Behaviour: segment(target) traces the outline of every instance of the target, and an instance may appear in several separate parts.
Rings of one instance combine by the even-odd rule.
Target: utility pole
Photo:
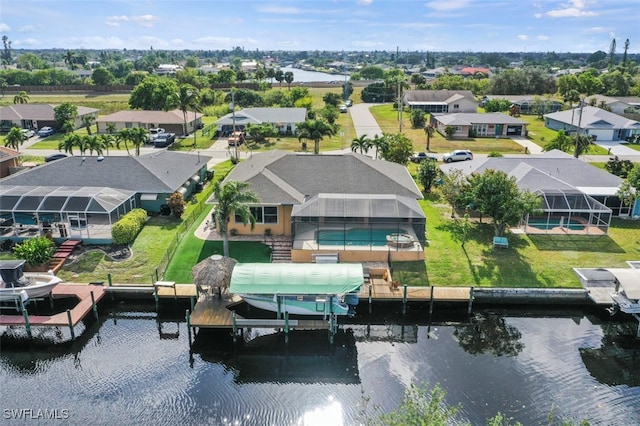
[[[580,102],[579,118],[578,127],[576,131],[576,138],[574,150],[574,157],[577,158],[579,157],[580,131],[581,129],[581,123],[583,111],[584,103],[584,97]]]
[[[234,134],[236,130],[235,117],[235,92],[233,88],[231,89],[232,99],[232,135],[236,136]],[[238,147],[239,139],[234,142],[235,158],[237,162],[239,160],[238,155]]]
[[[398,98],[397,102],[399,113],[399,132],[402,133],[403,122],[402,117],[403,109],[401,91],[401,80],[399,80],[398,83]]]

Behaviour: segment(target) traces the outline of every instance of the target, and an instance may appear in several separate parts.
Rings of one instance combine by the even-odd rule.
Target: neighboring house
[[[111,239],[111,226],[122,216],[134,208],[143,208],[152,213],[160,213],[167,198],[176,191],[182,193],[185,198],[189,197],[207,177],[207,162],[211,157],[162,150],[156,153],[136,157],[128,156],[73,156],[47,163],[27,171],[15,174],[0,180],[0,218],[11,219],[14,226],[10,229],[5,229],[4,237],[28,237],[50,232],[53,238],[71,237],[95,243],[109,243]]]
[[[5,131],[13,127],[36,130],[46,126],[56,129],[57,124],[54,118],[55,113],[54,108],[58,105],[48,104],[15,104],[0,108],[0,130]],[[86,116],[92,116],[97,119],[99,109],[77,106],[78,115],[74,122],[74,129],[82,127],[82,119]]]
[[[105,116],[98,118],[96,122],[99,133],[106,133],[108,124],[114,124],[117,131],[126,128],[132,128],[139,127],[147,129],[156,128],[164,128],[166,132],[174,133],[181,136],[184,132],[184,116],[181,110],[176,109],[170,111],[128,110],[121,111]],[[199,127],[202,120],[203,114],[197,112],[187,111],[187,133],[191,133]]]
[[[477,112],[478,103],[473,95],[471,91],[461,90],[462,91],[448,90],[406,90],[403,96],[403,103],[413,109],[420,109],[428,113],[432,113]]]
[[[617,191],[624,180],[556,149],[539,155],[512,157],[478,158],[468,162],[442,165],[441,169],[446,173],[456,169],[460,170],[466,175],[483,172],[488,169],[500,170],[515,178],[519,188],[540,195],[543,200],[543,213],[525,218],[526,231],[536,232],[547,223],[553,224],[553,220],[574,226],[575,230],[584,233],[602,234],[608,232],[611,216],[636,216],[640,214],[640,203],[635,203],[634,212],[629,206],[621,206]],[[543,231],[550,231],[553,227],[549,227]]]
[[[160,64],[154,72],[158,75],[175,75],[178,71],[183,69],[184,68],[180,65],[170,64]]]
[[[640,105],[638,105],[636,97],[636,102],[634,105],[633,99],[610,97],[596,94],[586,97],[583,101],[585,106],[593,106],[604,109],[615,114],[621,115],[630,109],[639,109],[634,112],[640,112]]]
[[[497,137],[526,136],[527,131],[526,127],[528,123],[522,120],[498,112],[494,113],[467,113],[445,114],[431,114],[431,123],[439,133],[446,136],[446,127],[453,126],[455,130],[451,137],[453,139],[463,139],[471,137]]]
[[[464,76],[465,77],[472,77],[479,73],[483,74],[487,77],[491,77],[492,75],[491,71],[487,68],[481,67],[465,67],[460,69],[460,75]]]
[[[340,261],[387,261],[390,255],[394,260],[407,259],[417,260],[424,259],[424,252],[426,219],[417,201],[422,198],[422,194],[406,168],[401,165],[353,153],[341,155],[314,155],[290,153],[282,151],[270,151],[253,155],[249,160],[241,163],[224,179],[247,182],[250,190],[257,194],[260,203],[250,208],[258,222],[253,230],[238,218],[231,218],[228,229],[239,234],[266,234],[292,237],[292,261],[308,262],[313,260],[314,255],[324,253],[339,253]],[[387,244],[386,236],[391,234],[407,235],[407,244],[401,247]],[[207,203],[217,204],[213,196]]]
[[[294,134],[296,130],[296,125],[306,120],[307,111],[306,108],[245,108],[245,109],[225,115],[214,123],[218,126],[218,130],[224,134],[232,132],[234,130],[244,130],[248,124],[272,124],[280,133],[287,134]]]
[[[0,146],[0,178],[6,177],[15,169],[19,166],[18,158],[20,154],[18,151],[11,149],[6,147]]]
[[[550,113],[560,111],[564,106],[563,102],[551,98],[532,95],[488,95],[483,97],[483,98],[479,105],[482,106],[489,100],[498,99],[506,99],[513,104],[517,105],[521,114],[529,115]]]
[[[579,128],[581,133],[589,135],[596,138],[601,141],[624,140],[632,135],[640,133],[640,122],[626,118],[608,111],[596,107],[586,106],[544,115],[546,127],[555,130],[563,130],[568,133],[575,133]]]

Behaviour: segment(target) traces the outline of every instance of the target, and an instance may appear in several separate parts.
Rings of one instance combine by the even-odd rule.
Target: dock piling
[[[289,341],[289,313],[287,312],[284,313],[285,325],[284,329],[285,337],[285,343],[286,345]]]
[[[30,339],[32,338],[31,326],[30,324],[28,312],[26,308],[25,307],[22,297],[20,297],[19,300],[20,309],[23,315],[25,322],[26,330],[27,334]]]
[[[72,319],[71,310],[67,309],[66,314],[67,312],[67,315],[68,323],[71,335],[71,339],[74,340],[75,340],[75,333]]]
[[[190,321],[190,311],[186,309],[185,318],[188,334],[188,342],[190,349],[192,345],[192,337]]]
[[[468,302],[468,306],[467,311],[468,315],[471,315],[472,310],[472,306],[474,297],[474,289],[473,285],[470,289],[469,299]]]
[[[405,283],[403,286],[403,302],[402,300],[403,305],[402,310],[402,314],[404,315],[406,314],[407,296],[407,286]]]
[[[233,343],[235,344],[237,341],[237,328],[236,317],[236,313],[234,310],[232,313],[232,333]]]
[[[434,286],[430,286],[430,295],[429,312],[429,316],[431,317],[433,312],[434,304]]]
[[[108,287],[112,287],[112,277],[111,273],[108,273],[107,276],[108,283]],[[115,296],[113,292],[111,292],[111,301],[114,302],[115,300]]]
[[[95,300],[94,292],[92,291],[90,291],[91,301],[92,305],[92,309],[94,314],[95,319],[98,320],[98,313],[97,306]]]
[[[154,285],[154,296],[155,302],[156,312],[159,312],[159,303],[158,286],[156,285]]]
[[[53,294],[51,293],[50,292],[48,296],[49,302],[49,303],[51,311],[55,310],[54,309],[54,305]]]
[[[371,283],[368,287],[368,291],[369,313],[370,315],[372,312],[372,286]]]

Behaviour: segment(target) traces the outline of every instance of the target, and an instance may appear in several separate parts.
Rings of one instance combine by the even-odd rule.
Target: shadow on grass
[[[625,253],[624,249],[608,236],[570,235],[530,235],[527,236],[531,240],[538,250],[555,251],[601,252],[610,253]]]
[[[393,262],[393,270],[392,275],[393,279],[401,283],[401,285],[416,286],[430,286],[426,266],[424,261],[402,261],[400,262]]]

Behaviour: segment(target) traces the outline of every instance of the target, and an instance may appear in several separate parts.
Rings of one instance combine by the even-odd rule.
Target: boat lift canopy
[[[640,299],[640,270],[628,268],[607,268],[607,270],[613,274],[623,289],[628,299],[635,300]]]
[[[363,266],[359,263],[327,264],[303,263],[274,263],[245,263],[235,265],[231,279],[230,292],[240,294],[321,295],[333,295],[357,291],[364,282]]]

